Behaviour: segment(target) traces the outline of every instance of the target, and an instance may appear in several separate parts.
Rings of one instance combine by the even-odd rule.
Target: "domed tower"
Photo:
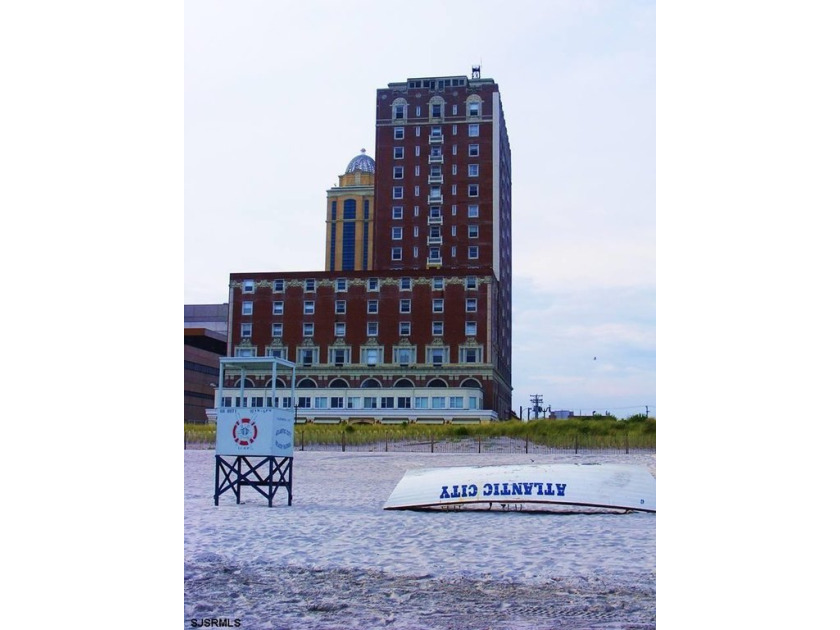
[[[339,185],[327,190],[326,249],[325,270],[332,271],[370,270],[372,266],[373,256],[374,195],[375,161],[363,150],[350,161],[343,175],[339,175]]]

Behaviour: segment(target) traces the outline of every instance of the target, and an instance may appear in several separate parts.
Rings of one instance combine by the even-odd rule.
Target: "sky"
[[[582,414],[610,412],[618,417],[656,411],[656,147],[655,4],[651,2],[426,2],[422,14],[409,15],[396,4],[374,3],[350,12],[346,4],[322,1],[255,3],[186,2],[184,44],[184,304],[226,303],[229,273],[242,272],[323,270],[326,192],[362,147],[375,158],[375,89],[412,77],[470,74],[473,64],[499,84],[512,151],[513,205],[513,408],[527,416],[533,394],[542,396],[543,407]]]

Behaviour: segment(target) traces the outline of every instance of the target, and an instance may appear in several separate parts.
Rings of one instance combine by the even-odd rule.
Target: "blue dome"
[[[357,171],[375,173],[375,161],[369,156],[365,155],[365,149],[362,149],[360,154],[353,158],[349,163],[345,172],[347,174]]]

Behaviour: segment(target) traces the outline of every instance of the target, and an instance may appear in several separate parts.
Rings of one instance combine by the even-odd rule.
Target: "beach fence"
[[[403,436],[385,434],[374,439],[343,433],[339,439],[327,439],[318,430],[310,431],[304,430],[296,432],[294,450],[307,451],[399,453],[404,452],[429,453],[499,453],[522,454],[571,454],[595,452],[615,454],[625,453],[648,454],[655,453],[655,435],[649,440],[641,442],[628,436],[594,436],[585,434],[570,436],[565,442],[550,445],[534,441],[530,438],[498,437],[443,437],[431,433],[407,439]],[[215,437],[208,437],[206,433],[185,433],[185,449],[214,449]]]

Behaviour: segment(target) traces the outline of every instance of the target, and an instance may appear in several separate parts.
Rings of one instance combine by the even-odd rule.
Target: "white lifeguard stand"
[[[257,371],[271,372],[271,402],[277,401],[276,382],[278,369],[291,368],[291,400],[294,401],[295,379],[295,363],[274,357],[235,357],[220,359],[219,392],[216,410],[216,454],[214,503],[218,507],[220,495],[229,490],[235,493],[237,505],[241,500],[241,490],[243,486],[253,487],[268,500],[268,506],[272,507],[274,497],[279,488],[285,487],[288,493],[288,505],[292,504],[292,471],[294,440],[295,408],[287,409],[273,405],[257,407],[239,406],[225,407],[221,405],[224,398],[226,377],[239,373],[239,401],[245,401],[245,382],[247,373]]]

